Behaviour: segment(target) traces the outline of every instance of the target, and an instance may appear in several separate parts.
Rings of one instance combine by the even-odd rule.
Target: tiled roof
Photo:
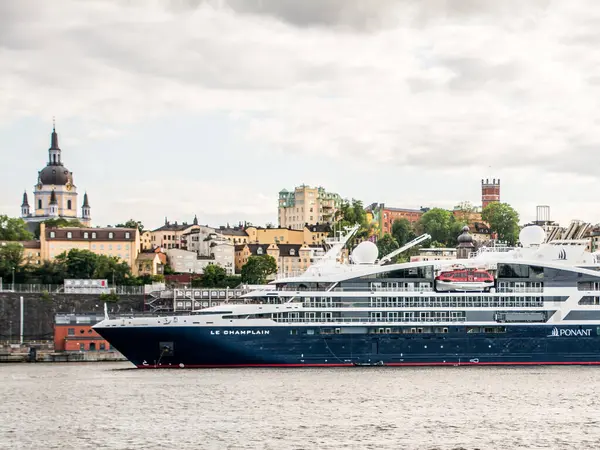
[[[22,245],[25,248],[37,249],[41,248],[41,246],[40,241],[34,240],[30,240],[26,241],[0,241],[0,245],[14,244],[15,243]]]
[[[105,241],[109,240],[114,241],[135,241],[137,228],[92,228],[62,227],[60,228],[46,228],[45,233],[46,240],[93,241]],[[71,238],[67,237],[67,233],[71,233]],[[113,238],[109,238],[109,233],[112,233]],[[54,233],[54,237],[51,237],[51,233]],[[126,233],[129,233],[129,237],[126,237]],[[87,233],[87,238],[85,237],[84,233]],[[95,238],[91,237],[95,234]]]
[[[185,224],[186,223],[182,224],[167,224],[160,227],[152,231],[155,231],[153,232],[164,231],[183,231],[195,225]]]
[[[221,227],[215,231],[224,235],[235,236],[240,236],[247,237],[248,235],[246,231],[239,229],[231,228]]]
[[[135,260],[141,261],[146,260],[153,261],[158,255],[155,253],[139,253],[137,259]]]

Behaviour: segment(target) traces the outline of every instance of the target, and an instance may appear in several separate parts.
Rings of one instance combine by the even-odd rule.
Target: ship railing
[[[498,287],[496,290],[497,293],[543,293],[544,291],[543,287]]]
[[[371,291],[380,292],[433,292],[433,288],[431,286],[423,287],[373,287],[373,285],[370,289]]]
[[[431,323],[466,322],[466,317],[436,317],[422,318],[418,317],[412,318],[383,318],[379,319],[360,317],[344,317],[342,318],[273,318],[272,320],[278,323],[315,323],[327,325],[328,324],[355,323],[362,323],[366,325],[378,324],[401,323]]]
[[[366,301],[346,302],[321,303],[303,302],[303,308],[402,308],[495,308],[518,307],[543,307],[544,303],[543,299],[538,300],[524,301],[512,300],[510,298],[500,300],[484,302],[462,301],[459,300],[447,302],[435,301],[410,302],[399,303],[395,302],[391,303],[374,303]]]
[[[375,287],[371,286],[368,291],[375,292],[434,292],[434,288],[430,286],[424,287],[417,287],[419,286],[411,287]],[[354,288],[350,288],[336,287],[330,291],[337,292],[354,292],[357,290]]]

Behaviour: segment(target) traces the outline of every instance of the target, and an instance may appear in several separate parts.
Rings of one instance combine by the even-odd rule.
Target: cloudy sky
[[[0,2],[0,147],[4,168],[0,182],[0,212],[18,216],[23,189],[30,191],[46,161],[53,115],[56,119],[65,164],[73,173],[79,192],[88,191],[95,225],[113,224],[133,217],[154,228],[168,218],[184,222],[197,214],[201,222],[215,225],[247,219],[257,224],[276,220],[278,190],[301,184],[321,185],[344,196],[401,207],[437,206],[451,207],[465,199],[480,205],[480,178],[494,177],[502,179],[502,200],[516,206],[524,222],[534,218],[536,204],[551,204],[553,218],[567,223],[572,217],[599,223],[600,139],[600,12],[595,1],[497,0],[151,0],[56,0],[52,2],[22,0]]]

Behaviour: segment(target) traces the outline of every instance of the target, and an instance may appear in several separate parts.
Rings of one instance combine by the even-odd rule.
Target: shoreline
[[[33,354],[29,352],[20,352],[0,353],[0,364],[5,363],[54,363],[77,362],[121,362],[128,361],[123,355],[118,352],[113,351],[101,352],[65,352],[43,351],[38,351]]]

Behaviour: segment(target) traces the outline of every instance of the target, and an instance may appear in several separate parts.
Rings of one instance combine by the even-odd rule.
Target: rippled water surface
[[[130,363],[64,364],[0,364],[0,448],[13,449],[309,449],[535,449],[600,448],[600,401],[598,397],[600,368],[585,367],[494,368],[490,367],[283,369],[147,370],[129,369]]]

